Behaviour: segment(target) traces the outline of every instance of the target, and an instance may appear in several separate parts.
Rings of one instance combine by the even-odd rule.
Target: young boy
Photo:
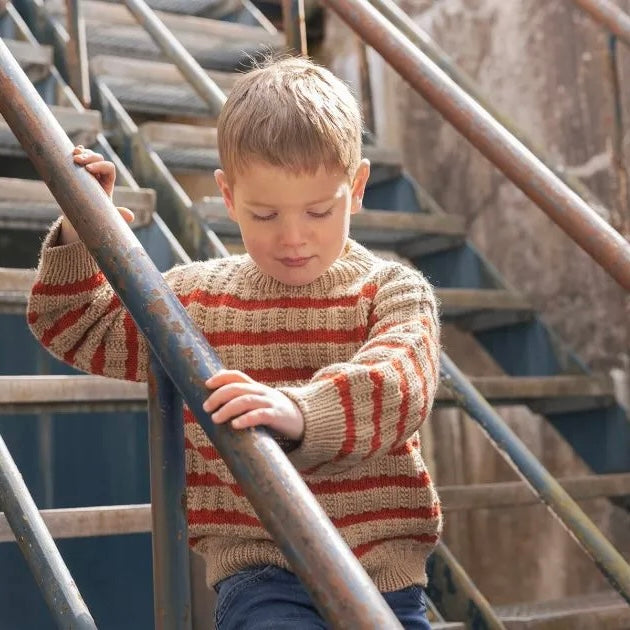
[[[165,277],[227,368],[206,382],[211,393],[203,407],[217,423],[229,422],[237,431],[261,424],[283,436],[289,457],[406,629],[428,628],[422,588],[426,583],[425,562],[441,532],[440,503],[421,457],[418,430],[430,412],[438,381],[439,325],[433,292],[421,274],[400,264],[381,260],[348,237],[350,216],[360,210],[370,165],[361,155],[361,121],[358,106],[346,86],[326,70],[304,59],[286,59],[245,74],[236,82],[218,121],[218,140],[222,167],[214,173],[230,216],[239,225],[247,254],[175,267]],[[208,583],[218,591],[217,628],[324,628],[324,623],[193,415],[185,408],[187,496],[190,545],[206,559]],[[55,355],[84,371],[129,380],[146,380],[148,346],[66,218],[58,220],[45,240],[36,281],[29,300],[28,319],[35,336]],[[78,146],[73,160],[89,169],[111,196],[115,177],[113,164]],[[132,213],[119,209],[128,221]]]

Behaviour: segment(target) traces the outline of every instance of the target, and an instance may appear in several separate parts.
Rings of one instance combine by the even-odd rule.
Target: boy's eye
[[[272,219],[277,215],[274,213],[267,215],[258,215],[252,212],[252,216],[254,220],[261,221],[268,221]]]
[[[309,212],[308,214],[314,218],[323,218],[331,215],[332,213],[332,209],[330,209],[324,212]]]

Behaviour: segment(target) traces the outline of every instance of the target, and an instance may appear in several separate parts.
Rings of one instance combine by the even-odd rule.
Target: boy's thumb
[[[120,213],[123,218],[127,223],[131,223],[134,219],[134,213],[130,210],[128,208],[122,207],[117,207],[117,209]]]

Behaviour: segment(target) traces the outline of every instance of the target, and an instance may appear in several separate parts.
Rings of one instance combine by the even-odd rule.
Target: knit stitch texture
[[[398,263],[382,260],[350,239],[341,257],[315,282],[301,287],[287,286],[262,273],[248,254],[178,266],[165,274],[166,280],[228,369],[239,369],[258,381],[280,389],[300,407],[305,420],[305,436],[287,455],[380,590],[389,591],[426,582],[425,561],[440,536],[442,518],[439,500],[422,458],[418,430],[430,412],[438,382],[439,324],[433,290],[419,272]],[[60,222],[55,223],[45,242],[28,307],[29,327],[44,346],[57,357],[83,371],[128,380],[147,380],[147,344],[82,242],[56,246]],[[186,406],[184,410],[189,534],[191,547],[205,557],[209,585],[247,567],[269,563],[289,568],[280,551],[262,525],[225,464]]]

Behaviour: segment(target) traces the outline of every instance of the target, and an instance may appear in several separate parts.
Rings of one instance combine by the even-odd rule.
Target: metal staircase
[[[59,210],[8,128],[0,123],[0,414],[0,428],[40,508],[59,508],[45,515],[84,597],[102,627],[149,628],[152,622],[147,463],[146,386],[78,375],[48,356],[31,338],[25,323],[25,301],[42,233]],[[219,165],[213,116],[200,98],[121,3],[85,0],[82,4],[86,19],[94,104],[101,112],[82,109],[51,62],[54,53],[57,66],[64,70],[63,1],[22,0],[14,4],[45,46],[38,44],[11,3],[0,17],[0,34],[73,141],[98,150],[120,165],[115,202],[136,212],[135,232],[161,271],[190,256],[216,256],[242,251],[242,245],[208,174]],[[612,497],[623,503],[630,495],[630,424],[608,377],[594,374],[558,338],[517,291],[511,287],[468,241],[462,219],[444,212],[404,171],[399,157],[380,147],[366,144],[365,153],[372,163],[372,175],[364,200],[366,211],[353,217],[352,236],[376,251],[421,269],[436,286],[444,320],[464,334],[473,336],[505,372],[497,377],[468,376],[475,386],[492,405],[524,405],[546,417],[595,474],[561,481],[575,498]],[[153,0],[162,20],[225,92],[249,58],[283,49],[284,38],[245,6],[231,2]],[[571,601],[497,609],[505,628],[630,628],[630,607],[612,592]],[[10,627],[20,618],[27,628],[44,628],[51,621],[42,604],[17,604],[30,596],[32,585],[13,544],[0,545],[0,565],[14,575],[12,589],[0,593],[0,626]],[[523,482],[439,488],[446,506],[490,507],[523,504],[537,500]],[[436,628],[490,627],[472,615],[452,624],[440,556],[433,569]],[[452,406],[462,401],[446,384],[439,391],[437,406]],[[0,519],[0,542],[10,539],[6,524]],[[97,439],[98,447],[86,452],[85,445]],[[461,591],[459,605],[471,594]]]

